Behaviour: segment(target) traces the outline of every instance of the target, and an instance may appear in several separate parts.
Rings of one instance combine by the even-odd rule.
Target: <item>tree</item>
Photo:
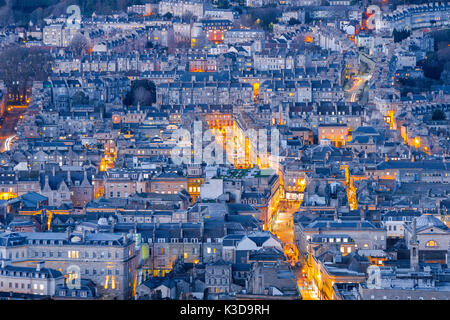
[[[68,49],[73,52],[73,54],[77,57],[79,57],[88,51],[90,43],[89,42],[87,38],[81,34],[77,33],[79,34],[74,35],[69,45]]]
[[[444,64],[443,70],[440,76],[441,81],[442,80],[444,84],[450,84],[450,61]]]
[[[0,25],[2,26],[6,26],[10,24],[13,24],[15,20],[13,11],[9,6],[5,6],[0,9]]]
[[[295,18],[291,18],[288,23],[290,25],[296,25],[302,23],[297,19]]]
[[[235,12],[236,11],[239,15],[243,13],[243,11],[241,7],[238,6],[233,8]]]
[[[72,97],[72,103],[75,104],[80,104],[85,105],[89,103],[89,96],[87,95],[82,91],[77,91]]]
[[[277,22],[277,18],[281,15],[281,11],[279,9],[273,8],[258,8],[253,10],[252,10],[250,14],[253,21],[257,21],[255,22],[260,25],[264,30],[270,30],[273,28],[273,24]]]
[[[435,121],[446,120],[446,114],[440,109],[435,109],[432,114],[432,120]]]
[[[182,15],[181,20],[182,18],[182,22],[186,23],[190,23],[194,16],[194,15],[191,11],[187,11]]]
[[[228,0],[219,0],[218,3],[218,8],[223,9],[228,9],[230,7],[229,2]]]
[[[444,67],[444,62],[439,60],[439,58],[436,52],[427,52],[427,58],[423,60],[422,60],[417,64],[422,66],[424,73],[425,77],[436,80],[440,80],[441,76],[442,71],[443,73]]]
[[[124,100],[124,104],[128,106],[132,105],[136,105],[149,106],[156,102],[156,86],[152,81],[143,79],[145,80],[136,80],[132,82],[131,88],[129,92],[128,91]]]
[[[393,33],[394,41],[395,43],[400,42],[405,39],[409,37],[411,35],[411,31],[407,30],[404,30],[398,31],[395,29],[394,28]]]
[[[0,54],[0,79],[4,80],[9,92],[12,96],[19,97],[19,102],[24,102],[26,95],[26,91],[31,86],[33,81],[42,81],[47,80],[51,66],[51,59],[50,55],[45,49],[38,48],[21,47],[17,45],[6,48]]]

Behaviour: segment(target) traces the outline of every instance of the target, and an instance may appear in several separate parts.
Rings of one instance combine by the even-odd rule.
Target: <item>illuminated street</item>
[[[0,129],[0,152],[4,152],[10,150],[11,144],[15,136],[16,131],[16,127],[20,116],[26,110],[23,108],[12,108],[7,114],[4,120]]]
[[[349,99],[350,102],[357,102],[359,96],[364,88],[365,85],[367,81],[371,79],[372,75],[370,74],[366,74],[368,75],[361,75],[353,78],[353,82],[351,87],[347,90],[347,94],[350,94]]]
[[[205,315],[214,319],[232,314],[281,317],[270,305],[275,300],[290,301],[295,313],[304,300],[450,300],[450,45],[450,2],[439,0],[392,1],[310,0],[306,1],[112,0],[0,0],[0,170],[0,300],[180,300],[186,307],[182,313],[171,307],[164,309],[167,319]],[[233,301],[228,308],[205,308],[198,306],[203,301]],[[239,305],[240,300],[255,301],[254,305]]]

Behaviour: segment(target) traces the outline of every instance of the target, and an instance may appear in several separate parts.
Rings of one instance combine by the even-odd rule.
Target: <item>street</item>
[[[16,108],[12,107],[11,111],[8,111],[4,119],[0,129],[0,152],[4,152],[10,150],[11,144],[15,136],[16,132],[16,128],[20,115],[27,109],[21,108]]]
[[[371,74],[367,74],[369,75],[362,75],[358,77],[355,77],[354,80],[355,80],[352,85],[351,88],[346,91],[349,94],[351,94],[349,98],[350,103],[351,102],[357,102],[357,98],[360,93],[364,88],[365,83],[372,77]]]
[[[280,240],[284,246],[286,256],[294,265],[293,269],[297,279],[297,285],[303,300],[320,300],[312,288],[312,284],[307,282],[304,265],[305,261],[302,261],[302,257],[298,256],[298,250],[295,243],[293,215],[298,209],[302,201],[292,201],[280,200],[276,213],[274,216],[274,221],[272,231]],[[300,261],[296,261],[298,257]]]

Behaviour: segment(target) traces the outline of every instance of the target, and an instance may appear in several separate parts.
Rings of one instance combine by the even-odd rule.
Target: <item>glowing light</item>
[[[350,175],[348,167],[348,165],[341,165],[341,170],[345,170],[345,183],[344,183],[347,189],[347,198],[350,209],[351,210],[355,210],[357,209],[357,205],[356,188],[354,185],[354,180]]]
[[[253,82],[253,96],[255,103],[256,103],[259,97],[259,92],[260,84],[259,82],[255,82],[254,84]]]
[[[108,288],[109,276],[110,275],[106,275],[105,280],[104,289],[107,289]]]
[[[394,119],[395,110],[390,110],[387,112],[386,119],[386,123],[388,123],[390,127],[391,130],[395,129],[395,117]]]
[[[3,200],[9,200],[15,198],[17,198],[17,194],[12,192],[2,192],[4,193],[0,193],[0,199]]]
[[[48,213],[47,229],[48,230],[50,230],[52,218],[53,214],[52,211],[47,211]]]
[[[305,37],[304,42],[307,43],[313,43],[314,41],[313,37],[309,35]]]
[[[420,139],[419,137],[415,137],[414,142],[414,147],[417,148],[415,149],[420,148]]]
[[[103,172],[104,171],[106,171],[106,162],[105,157],[102,157],[100,166],[99,170]]]

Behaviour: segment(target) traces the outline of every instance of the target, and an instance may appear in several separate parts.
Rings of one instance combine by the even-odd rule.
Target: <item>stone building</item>
[[[24,267],[11,265],[9,259],[3,259],[0,271],[0,291],[19,293],[34,295],[45,295],[51,297],[55,295],[57,286],[64,284],[65,280],[63,274],[57,270],[42,267],[43,263],[39,261],[35,267]]]
[[[122,300],[130,297],[134,279],[136,260],[134,241],[125,234],[95,233],[72,233],[69,228],[65,233],[50,232],[52,233],[36,232],[16,233],[6,232],[0,235],[0,258],[10,259],[13,266],[27,266],[33,261],[42,261],[47,268],[55,269],[76,281],[78,278],[91,279],[96,285],[100,294],[108,298],[116,297]]]
[[[232,280],[232,268],[231,263],[225,261],[221,259],[215,262],[206,265],[205,270],[205,283],[209,293],[226,293],[230,292]]]

